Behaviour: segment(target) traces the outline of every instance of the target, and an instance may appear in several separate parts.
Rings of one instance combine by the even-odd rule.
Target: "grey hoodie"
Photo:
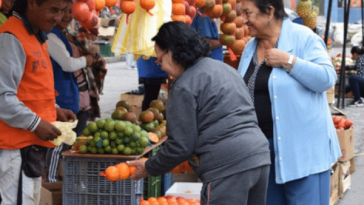
[[[210,181],[261,166],[270,164],[270,156],[268,142],[258,126],[255,111],[246,86],[242,78],[235,69],[222,62],[207,58],[199,58],[195,64],[184,71],[172,84],[166,108],[167,130],[168,139],[158,153],[147,161],[146,168],[150,175],[158,175],[169,171],[183,161],[188,159],[198,177],[205,181]]]

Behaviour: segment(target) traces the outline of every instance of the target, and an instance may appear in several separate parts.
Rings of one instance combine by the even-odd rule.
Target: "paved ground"
[[[102,118],[110,117],[120,96],[121,93],[127,92],[138,88],[138,76],[136,70],[128,70],[126,66],[125,62],[107,63],[108,72],[106,76],[103,94],[99,103],[101,108]],[[356,172],[352,176],[352,184],[350,189],[346,193],[343,198],[338,201],[337,205],[364,205],[364,197],[363,193],[364,187],[364,156],[359,156],[355,158],[356,168]],[[364,113],[364,107],[358,108],[347,108],[347,107],[341,110],[355,123],[355,153],[358,154],[364,153],[364,139],[363,135],[364,131],[364,122],[362,113]],[[336,53],[341,53],[342,49],[338,48],[334,48],[329,54],[336,55]],[[350,103],[350,100],[346,101]]]

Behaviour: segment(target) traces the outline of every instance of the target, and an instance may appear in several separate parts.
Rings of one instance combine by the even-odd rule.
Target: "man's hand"
[[[76,116],[72,111],[67,109],[57,108],[57,121],[68,122],[70,120],[74,121],[78,118]]]
[[[37,136],[39,138],[42,140],[47,141],[56,139],[56,138],[62,134],[61,131],[54,126],[50,123],[46,121],[42,120],[41,120],[34,132]]]
[[[145,167],[145,162],[147,161],[141,160],[135,160],[133,161],[128,161],[127,164],[131,166],[135,166],[136,168],[136,170],[133,175],[130,176],[131,179],[138,180],[142,178],[144,178],[148,177],[148,173]]]

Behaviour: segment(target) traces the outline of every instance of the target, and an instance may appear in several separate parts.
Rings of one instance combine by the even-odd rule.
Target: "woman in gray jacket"
[[[255,111],[246,86],[242,78],[235,69],[224,63],[207,57],[210,51],[208,42],[201,40],[197,32],[184,23],[176,22],[170,22],[163,25],[156,36],[152,40],[156,42],[155,49],[157,57],[156,63],[161,65],[161,69],[169,73],[175,80],[171,86],[166,108],[167,122],[167,132],[168,138],[164,145],[156,155],[145,162],[133,161],[128,163],[137,167],[136,171],[130,178],[137,179],[150,175],[156,176],[167,172],[187,159],[197,175],[203,182],[201,194],[201,204],[219,205],[224,204],[239,204],[264,205],[266,196],[270,161],[268,142],[258,126]]]

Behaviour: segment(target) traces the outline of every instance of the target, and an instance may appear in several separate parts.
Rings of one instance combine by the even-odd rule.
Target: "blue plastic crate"
[[[122,180],[114,182],[110,182],[104,177],[99,175],[99,173],[105,170],[109,166],[125,161],[124,159],[101,158],[73,157],[64,156],[63,161],[63,191],[62,196],[63,200],[62,204],[65,205],[129,205],[137,205],[140,203],[140,199],[143,195],[143,179],[139,180]]]
[[[173,185],[173,173],[167,173],[169,174],[164,174],[162,177],[163,182],[162,195],[165,195],[166,191]]]

